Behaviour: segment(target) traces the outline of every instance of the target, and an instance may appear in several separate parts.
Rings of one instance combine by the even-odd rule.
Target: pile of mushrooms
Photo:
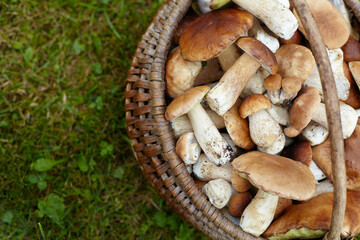
[[[176,152],[186,165],[189,172],[210,202],[234,223],[250,234],[272,239],[316,238],[324,235],[330,228],[333,194],[329,133],[323,96],[318,70],[303,27],[298,19],[296,11],[292,9],[288,0],[263,1],[257,0],[197,0],[181,22],[174,37],[173,46],[166,63],[166,91],[169,101],[165,115],[170,122],[177,140]],[[360,47],[358,30],[351,23],[351,15],[342,0],[306,0],[317,23],[327,49],[337,89],[345,148],[348,197],[342,237],[354,237],[360,233],[360,138]]]

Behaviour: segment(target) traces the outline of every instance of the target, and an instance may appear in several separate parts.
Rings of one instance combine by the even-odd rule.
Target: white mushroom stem
[[[267,110],[261,110],[249,116],[249,127],[250,135],[255,144],[262,148],[264,148],[271,147],[275,141],[279,138],[282,133],[282,130],[280,126],[266,111]]]
[[[202,191],[208,196],[209,200],[216,208],[221,209],[226,206],[226,205],[230,199],[231,195],[231,185],[226,181],[222,179],[215,179],[217,180],[212,180],[203,186]]]
[[[267,229],[274,217],[279,197],[275,195],[268,193],[264,192],[263,190],[259,189],[255,197],[246,208],[243,213],[240,220],[240,226],[244,231],[249,233],[257,237],[258,237]]]
[[[313,160],[312,160],[309,167],[310,171],[312,172],[314,176],[316,181],[320,181],[326,178],[325,174],[323,172],[316,164]]]
[[[333,72],[336,87],[338,96],[339,99],[344,101],[349,97],[350,85],[349,81],[348,80],[344,74],[343,65],[343,52],[340,48],[338,49],[327,50],[329,59],[331,64],[331,68]],[[318,89],[319,93],[323,100],[323,91],[322,89],[320,77],[317,67],[316,66],[311,74],[303,84],[305,86],[310,86],[315,87]]]
[[[272,108],[266,109],[266,110],[270,115],[273,119],[281,125],[286,126],[290,125],[290,118],[288,109],[287,109],[280,105],[276,105],[272,104]]]
[[[171,126],[174,132],[175,137],[178,138],[183,134],[187,132],[193,132],[193,128],[192,127],[189,119],[187,115],[183,115],[171,120]],[[217,129],[220,129],[225,128],[225,124],[223,118],[207,107],[205,110],[208,115],[211,119],[215,125]]]
[[[272,36],[262,29],[261,25],[259,23],[256,19],[254,19],[252,28],[249,31],[249,36],[253,37],[260,41],[265,45],[274,53],[275,53],[280,46],[278,39]]]
[[[266,26],[274,33],[280,37],[287,40],[291,38],[298,27],[298,22],[292,12],[281,3],[278,1],[273,1],[251,0],[232,0],[237,4],[244,9],[248,11],[258,18],[263,21]]]
[[[269,147],[259,147],[258,145],[257,149],[262,152],[264,152],[275,155],[279,154],[284,148],[286,143],[285,134],[281,133],[281,134],[277,140]]]
[[[251,77],[254,75],[261,65],[261,64],[247,53],[243,53],[239,59],[228,69],[220,80],[218,84],[209,91],[206,98],[210,107],[221,116],[229,110],[233,106]]]
[[[329,192],[333,192],[333,190],[334,192],[333,185],[329,179],[325,179],[327,180],[321,181],[321,182],[317,184],[317,191],[316,196],[321,194]]]
[[[290,4],[289,0],[276,0],[284,6],[284,7],[289,9],[290,8]]]
[[[315,146],[320,144],[324,142],[327,138],[329,134],[329,131],[323,126],[315,122],[311,121],[305,129],[303,129],[302,133],[301,133],[304,138],[309,142],[311,146]]]
[[[262,94],[266,92],[266,88],[264,86],[264,82],[266,78],[270,75],[264,68],[259,68],[255,74],[255,75],[251,77],[251,78],[246,85],[240,95],[241,98],[244,98],[253,94]]]
[[[282,89],[276,90],[267,90],[266,94],[267,94],[268,99],[270,100],[272,104],[276,105],[280,105],[287,106],[291,100],[295,98],[297,95],[297,93],[293,94],[289,94],[285,92],[285,90],[281,88]]]
[[[199,157],[201,152],[201,148],[197,141],[193,132],[188,132],[184,134],[183,134],[178,140],[176,144],[176,152],[179,156],[184,162],[186,164],[193,164],[197,161]]]
[[[197,162],[193,165],[193,172],[196,178],[203,181],[208,181],[218,179],[223,179],[229,182],[231,182],[232,171],[232,167],[230,163],[227,163],[221,166],[217,166],[207,158],[205,154],[201,154]]]
[[[352,135],[353,131],[354,131],[358,120],[358,116],[355,110],[350,106],[346,104],[340,104],[340,113],[342,129],[343,134],[343,138],[346,139]],[[328,129],[328,126],[326,114],[325,104],[321,103],[320,103],[316,111],[313,113],[312,120],[320,124],[326,128]]]
[[[223,138],[213,122],[211,120],[204,109],[200,104],[196,104],[187,114],[189,118],[195,134],[197,140],[202,149],[206,155],[214,164],[218,165],[222,165],[230,161],[233,154],[233,152],[227,141]]]

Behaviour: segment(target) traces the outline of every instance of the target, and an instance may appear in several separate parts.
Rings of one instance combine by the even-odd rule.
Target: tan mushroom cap
[[[195,80],[197,76],[200,72],[202,68],[202,64],[199,62],[192,62],[184,60],[182,56],[181,57],[181,52],[179,46],[171,51],[168,57],[168,60],[166,64],[166,83],[167,91],[170,97],[174,98],[178,95],[183,93],[194,86]]]
[[[296,161],[300,162],[309,167],[311,167],[310,166],[312,159],[312,149],[310,143],[307,141],[299,141],[292,144],[285,148],[282,154],[282,156],[287,157]]]
[[[319,31],[326,46],[330,49],[334,49],[342,47],[346,43],[348,39],[350,34],[350,30],[347,23],[345,19],[341,13],[330,1],[326,0],[306,0],[306,1],[318,27]],[[299,20],[299,29],[304,35],[307,39],[307,36],[302,25]],[[297,14],[294,15],[298,18]]]
[[[345,101],[345,103],[349,105],[355,109],[359,109],[360,107],[360,93],[359,88],[353,78],[350,71],[349,67],[348,67],[347,63],[343,62],[343,66],[344,74],[348,80],[350,84],[349,96]]]
[[[184,93],[180,95],[173,99],[173,101],[169,104],[165,113],[165,118],[168,120],[172,120],[179,116],[180,116],[187,113],[187,112],[191,110],[191,108],[200,103],[200,102],[207,93],[211,88],[208,86],[203,85],[205,86],[200,86],[192,88],[188,90]]]
[[[273,53],[268,47],[258,40],[254,38],[250,37],[241,37],[234,43],[238,46],[245,52],[251,56],[259,62],[263,68],[271,74],[276,74],[278,70],[278,66],[277,61],[274,54]]]
[[[316,194],[316,182],[314,177],[308,167],[300,163],[284,157],[269,154],[257,151],[253,151],[244,154],[233,160],[232,165],[234,170],[240,175],[246,178],[255,186],[266,192],[275,194],[280,197],[298,200],[308,200]]]
[[[310,75],[313,71],[315,66],[315,60],[311,50],[301,45],[293,44],[288,45],[284,45],[279,48],[275,54],[278,65],[278,72],[283,78],[290,77],[297,77],[305,81]]]
[[[354,79],[359,88],[360,88],[360,61],[358,61],[348,62],[349,68]]]
[[[298,134],[308,125],[312,118],[313,113],[317,108],[320,103],[321,99],[318,90],[314,87],[305,87],[300,91],[299,95],[295,100],[290,110],[290,126],[284,130],[285,135],[289,137],[294,137]],[[295,135],[292,133],[298,133]]]
[[[318,237],[325,234],[325,232],[329,230],[331,221],[333,200],[333,193],[323,193],[305,202],[298,204],[294,204],[287,209],[284,214],[271,224],[268,229],[264,232],[263,237],[268,238],[279,236],[286,233],[291,230],[305,228],[312,230],[320,230]],[[344,221],[341,233],[342,237],[352,237],[358,235],[360,232],[360,214],[358,214],[360,210],[360,192],[356,191],[347,191],[347,201]],[[297,236],[296,238],[301,238],[301,236]]]
[[[252,140],[250,134],[249,128],[249,124],[248,120],[241,117],[238,110],[241,102],[241,99],[239,98],[232,108],[229,109],[223,116],[225,125],[228,132],[232,140],[238,147],[249,150],[255,146],[255,144]]]
[[[239,109],[240,116],[243,118],[245,118],[261,110],[267,109],[272,107],[270,100],[263,95],[261,94],[254,94],[245,98],[242,102]]]
[[[360,125],[357,125],[352,135],[348,138],[344,140],[345,154],[345,161],[347,181],[347,188],[354,190],[360,190],[360,153],[359,149],[360,143]],[[313,152],[313,160],[329,179],[333,181],[332,167],[331,160],[331,149],[330,140],[329,138],[322,143],[312,148]]]
[[[249,13],[245,11],[234,9],[222,9],[209,12],[202,15],[189,24],[181,36],[179,44],[184,58],[189,61],[205,61],[217,56],[237,39],[251,28],[253,23],[253,16]]]
[[[276,74],[272,75],[269,75],[264,81],[264,86],[266,90],[275,91],[280,89],[282,84],[282,78],[280,74]]]
[[[304,80],[297,77],[286,77],[282,79],[282,87],[286,93],[291,94],[296,94],[301,90],[302,84],[304,81]]]

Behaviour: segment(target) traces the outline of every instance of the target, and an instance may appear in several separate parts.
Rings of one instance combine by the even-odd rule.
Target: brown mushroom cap
[[[273,91],[278,90],[281,88],[282,80],[282,78],[280,74],[275,74],[273,75],[269,75],[264,81],[264,85],[265,89]]]
[[[275,54],[278,65],[278,72],[283,78],[292,77],[297,77],[305,81],[310,75],[314,69],[315,65],[315,60],[311,50],[301,45],[293,44],[288,45],[284,45],[279,48]]]
[[[326,0],[306,0],[306,1],[318,27],[319,31],[326,46],[330,49],[334,49],[342,47],[348,39],[350,34],[350,30],[347,23],[345,19],[341,13],[330,1]],[[299,30],[307,37],[303,27],[299,20]],[[296,13],[295,16],[298,18]]]
[[[321,99],[318,90],[314,87],[305,87],[300,91],[299,95],[295,100],[290,110],[290,126],[284,130],[285,135],[289,137],[293,137],[297,136],[292,134],[295,129],[299,133],[308,125],[311,120],[312,116],[314,112],[317,108],[320,103]]]
[[[287,40],[280,38],[279,39],[281,45],[298,44],[300,45],[302,41],[302,36],[299,30],[296,30],[293,35],[289,40]]]
[[[252,185],[248,180],[244,178],[239,176],[236,172],[236,171],[233,170],[232,172],[231,181],[232,185],[236,191],[241,192],[245,192],[249,190],[252,186]]]
[[[359,109],[360,107],[360,93],[359,88],[352,77],[350,70],[348,66],[345,62],[343,62],[343,66],[344,74],[348,80],[350,84],[349,96],[345,101],[345,103],[349,105],[355,109]]]
[[[282,154],[282,156],[287,157],[296,161],[300,162],[309,167],[311,167],[310,166],[312,159],[312,151],[310,143],[307,141],[299,141],[292,144],[285,148]]]
[[[282,87],[286,93],[291,94],[297,94],[300,90],[302,86],[302,84],[304,80],[297,77],[286,77],[282,79]]]
[[[234,43],[238,46],[245,52],[251,56],[259,62],[263,68],[271,74],[276,74],[278,70],[277,62],[275,56],[271,50],[268,47],[258,40],[254,38],[250,37],[241,37]]]
[[[276,208],[274,216],[274,220],[278,218],[278,217],[282,215],[282,214],[286,209],[292,205],[292,201],[291,199],[279,198],[278,201],[277,208]]]
[[[245,118],[261,110],[262,110],[273,107],[272,106],[270,100],[265,97],[264,95],[260,94],[254,94],[245,98],[242,102],[239,109],[240,116],[243,118]]]
[[[177,47],[171,51],[168,57],[168,60],[166,64],[166,85],[168,94],[173,98],[183,93],[194,86],[195,80],[202,68],[202,64],[199,62],[192,62],[184,60],[181,54],[180,48]]]
[[[229,202],[229,209],[228,207],[229,214],[235,217],[240,217],[247,206],[251,201],[252,199],[252,195],[248,192],[241,192],[243,193],[238,193],[231,197],[230,201]]]
[[[333,200],[333,193],[323,193],[305,202],[299,204],[295,204],[286,209],[284,214],[271,224],[268,229],[264,232],[263,237],[268,238],[282,235],[292,230],[299,230],[303,228],[309,229],[314,231],[319,230],[324,232],[318,232],[318,237],[325,234],[325,232],[329,230],[331,221]],[[358,214],[360,210],[360,192],[356,191],[347,191],[347,201],[344,221],[342,229],[342,237],[348,237],[355,236],[360,233],[360,214]],[[303,236],[299,235],[296,238],[300,238]],[[301,234],[300,230],[299,234]]]
[[[231,138],[236,145],[244,149],[248,150],[254,147],[255,145],[250,136],[249,125],[248,120],[241,117],[240,118],[239,112],[238,110],[242,99],[238,99],[234,106],[227,111],[223,116],[226,128]]]
[[[360,61],[355,61],[347,63],[349,64],[349,68],[354,79],[359,88],[360,88]]]
[[[360,61],[360,43],[355,38],[350,35],[348,40],[345,45],[344,44],[341,48],[343,52],[345,62],[356,61]]]
[[[253,151],[244,154],[233,160],[232,165],[235,171],[249,180],[252,184],[266,192],[275,194],[280,197],[298,200],[307,200],[314,196],[316,192],[316,182],[314,177],[308,167],[300,163],[287,158],[258,151]]]
[[[360,143],[360,125],[357,125],[352,135],[348,138],[344,140],[345,154],[345,160],[347,180],[347,189],[360,190],[360,153],[359,149]],[[313,152],[313,160],[330,180],[333,181],[333,177],[331,163],[331,149],[330,140],[329,138],[322,143],[312,148]]]
[[[189,111],[190,111],[192,107],[199,103],[211,88],[208,86],[203,85],[205,86],[200,86],[192,88],[188,90],[184,93],[180,95],[173,99],[173,101],[169,104],[165,113],[165,118],[168,120],[172,120],[179,116],[185,114]]]
[[[253,16],[247,12],[235,9],[222,9],[209,12],[202,15],[189,24],[181,36],[179,44],[184,58],[189,61],[205,61],[217,56],[237,39],[251,28],[253,23]]]

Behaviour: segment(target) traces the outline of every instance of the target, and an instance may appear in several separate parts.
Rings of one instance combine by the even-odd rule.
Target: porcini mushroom
[[[199,157],[201,152],[201,148],[197,141],[193,132],[188,132],[184,134],[178,139],[178,140],[176,144],[176,152],[183,161],[187,164],[192,164],[196,163]]]
[[[177,47],[171,51],[168,58],[166,65],[166,81],[167,91],[170,97],[174,98],[178,95],[183,93],[194,86],[195,79],[200,72],[202,68],[201,62],[192,62],[184,60],[181,54],[180,48]]]
[[[285,213],[270,225],[268,229],[264,232],[263,236],[268,239],[272,240],[279,239],[302,239],[319,238],[325,234],[329,230],[331,221],[333,200],[333,193],[324,193],[304,202],[290,206]],[[359,212],[360,200],[360,192],[354,191],[347,191],[346,202],[346,207],[344,221],[342,227],[341,236],[344,238],[353,237],[360,233],[360,214],[353,214]]]
[[[350,32],[348,25],[345,19],[338,9],[328,0],[306,0],[306,1],[318,27],[319,31],[326,46],[330,49],[334,49],[342,47],[346,42],[349,38]],[[307,39],[307,35],[299,19],[299,29],[304,35]],[[294,15],[297,16],[297,14]]]
[[[211,12],[209,11],[215,10],[222,7],[231,1],[229,0],[197,0],[197,4],[201,12],[204,13]]]
[[[222,179],[215,179],[217,180],[212,180],[203,186],[202,191],[208,196],[209,200],[216,208],[221,209],[226,206],[226,205],[230,199],[231,195],[231,185],[226,181]]]
[[[193,166],[193,172],[196,178],[203,181],[208,181],[218,179],[223,179],[229,182],[231,182],[232,170],[231,164],[227,163],[221,166],[217,166],[207,158],[205,154],[201,154],[198,160]]]
[[[275,141],[279,138],[282,133],[282,130],[280,126],[264,109],[271,108],[271,104],[269,100],[263,95],[259,94],[253,94],[244,99],[241,104],[239,110],[240,116],[243,118],[249,117],[249,126],[250,134],[251,138],[258,147],[266,148],[272,146]]]
[[[258,192],[252,201],[245,210],[240,221],[240,226],[244,231],[252,234],[257,237],[261,235],[270,224],[274,216],[279,197],[298,200],[307,200],[314,196],[316,192],[316,183],[314,178],[308,167],[302,164],[287,158],[256,151],[252,151],[242,155],[232,161],[233,168],[239,175],[248,179],[255,186],[259,188]]]
[[[313,121],[311,121],[303,130],[301,134],[301,136],[305,138],[310,144],[311,146],[315,146],[319,144],[320,144],[326,140],[329,134],[329,133],[328,129],[321,125]]]
[[[187,114],[189,118],[197,140],[202,149],[209,159],[217,165],[223,165],[231,159],[233,153],[231,148],[227,142],[223,138],[220,133],[203,108],[200,103],[202,99],[211,88],[207,86],[199,86],[190,89],[178,96],[169,104],[165,113],[165,117],[167,120],[171,120],[183,114]]]
[[[249,37],[242,37],[235,42],[244,52],[241,56],[229,69],[222,77],[217,85],[210,90],[206,97],[209,105],[212,109],[220,115],[222,115],[233,106],[251,77],[252,77],[261,66],[271,74],[276,74],[277,70],[277,63],[274,54],[266,46],[256,39]]]

